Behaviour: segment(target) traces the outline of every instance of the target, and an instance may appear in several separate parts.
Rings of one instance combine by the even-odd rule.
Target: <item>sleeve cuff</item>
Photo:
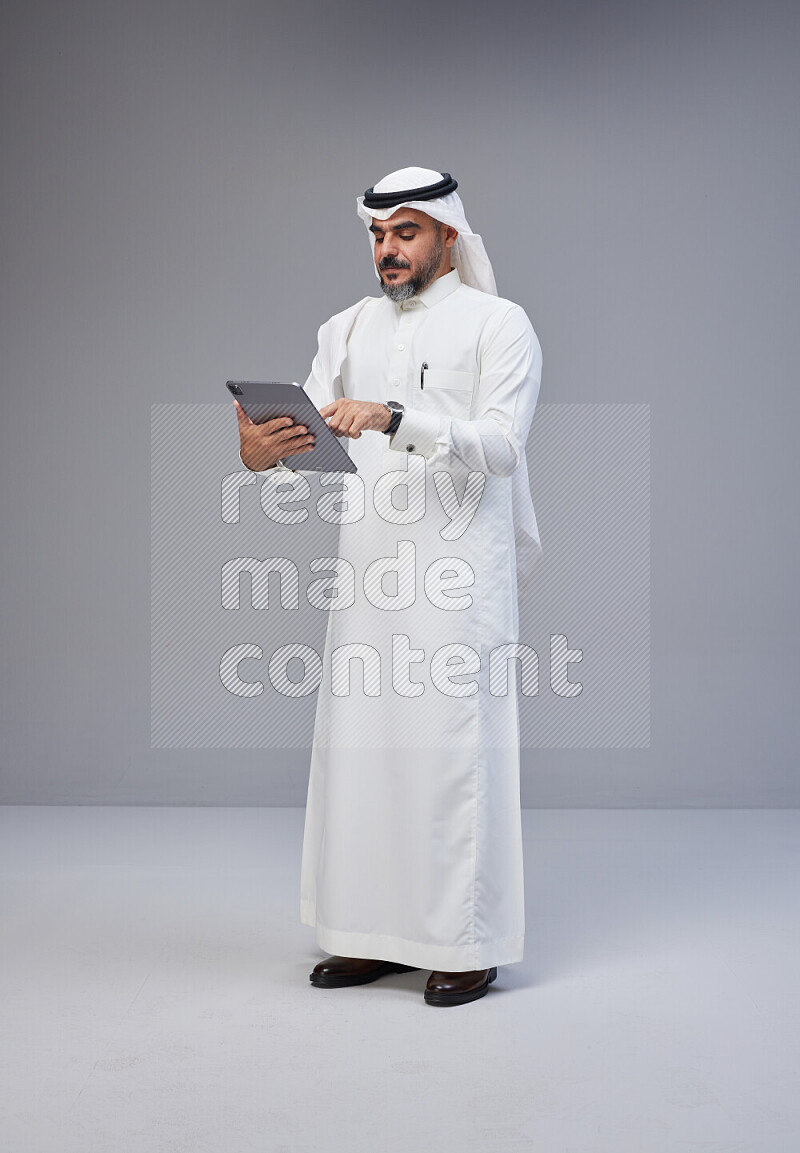
[[[396,432],[388,438],[391,449],[405,453],[418,453],[429,458],[434,452],[440,429],[440,417],[435,414],[409,408],[405,408],[400,424]]]

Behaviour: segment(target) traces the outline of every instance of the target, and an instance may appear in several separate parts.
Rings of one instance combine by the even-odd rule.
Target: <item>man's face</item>
[[[420,292],[439,275],[450,270],[449,249],[455,239],[445,235],[450,230],[421,211],[401,207],[385,221],[374,218],[369,228],[374,237],[374,257],[383,292],[391,299],[399,302]]]

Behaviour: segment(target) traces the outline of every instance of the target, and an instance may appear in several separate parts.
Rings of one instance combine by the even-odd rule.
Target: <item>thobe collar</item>
[[[424,290],[407,300],[402,302],[397,306],[403,311],[412,311],[420,307],[420,304],[429,309],[455,291],[462,283],[458,270],[454,268],[448,273],[433,280]]]

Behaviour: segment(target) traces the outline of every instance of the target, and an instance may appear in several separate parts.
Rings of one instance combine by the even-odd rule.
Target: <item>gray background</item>
[[[414,163],[457,174],[471,226],[485,237],[501,293],[525,306],[545,350],[541,403],[648,403],[652,438],[652,719],[650,748],[525,750],[522,800],[536,806],[776,806],[800,804],[795,760],[798,734],[796,379],[799,23],[796,4],[715,2],[447,5],[376,8],[372,3],[6,3],[2,19],[2,483],[2,801],[16,803],[303,804],[309,750],[152,749],[149,742],[150,404],[218,401],[226,378],[304,379],[322,320],[377,287],[354,197],[389,170]],[[238,440],[232,418],[228,435],[234,468]]]

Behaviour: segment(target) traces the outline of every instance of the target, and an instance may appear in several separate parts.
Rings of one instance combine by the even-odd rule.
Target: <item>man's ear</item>
[[[447,225],[445,227],[445,245],[447,248],[451,248],[458,236],[457,230],[451,226]]]

